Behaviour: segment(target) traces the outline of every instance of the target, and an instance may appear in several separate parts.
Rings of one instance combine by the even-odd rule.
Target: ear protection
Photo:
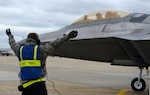
[[[40,39],[36,39],[37,45],[40,45]]]

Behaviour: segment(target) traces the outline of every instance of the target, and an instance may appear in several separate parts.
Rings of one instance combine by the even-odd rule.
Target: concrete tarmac
[[[134,67],[111,66],[110,63],[96,62],[90,61],[86,61],[74,59],[61,58],[55,57],[48,57],[46,63],[47,61],[47,70],[48,74],[46,83],[48,91],[48,95],[148,95],[149,83],[149,76],[145,77],[144,78],[147,84],[147,88],[142,92],[136,92],[131,89],[130,84],[133,78],[137,77],[139,72],[139,69]],[[7,57],[5,56],[1,56],[0,59],[0,95],[22,95],[20,94],[22,93],[17,90],[17,86],[19,85],[19,81],[18,74],[19,70],[18,59],[14,56]],[[143,72],[144,74],[147,72]]]

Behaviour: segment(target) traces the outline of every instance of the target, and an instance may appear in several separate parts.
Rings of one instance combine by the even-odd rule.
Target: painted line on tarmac
[[[130,91],[131,90],[127,89],[125,89],[121,90],[118,94],[119,95],[126,95],[124,94]]]
[[[0,86],[0,88],[17,88],[17,86]]]

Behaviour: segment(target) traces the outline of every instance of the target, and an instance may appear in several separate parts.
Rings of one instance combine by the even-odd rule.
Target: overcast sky
[[[8,38],[5,33],[6,28],[10,28],[16,40],[17,41],[22,40],[20,39],[26,38],[27,34],[31,32],[36,32],[40,34],[53,31],[63,27],[86,13],[96,10],[103,9],[110,9],[127,10],[135,12],[147,13],[148,15],[150,12],[150,0],[1,0],[0,3],[0,48],[9,48],[8,42]]]

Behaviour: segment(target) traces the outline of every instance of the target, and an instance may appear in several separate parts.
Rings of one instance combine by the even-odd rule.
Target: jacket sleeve
[[[52,55],[55,49],[56,49],[61,46],[67,41],[69,40],[69,38],[66,34],[66,36],[64,36],[61,38],[55,39],[57,40],[51,41],[49,42],[44,45],[41,46],[42,51],[43,51],[48,55],[46,56],[51,55]]]
[[[14,52],[17,56],[18,47],[19,49],[20,45],[16,43],[13,35],[9,35],[8,38],[9,36],[9,44],[11,48]]]

